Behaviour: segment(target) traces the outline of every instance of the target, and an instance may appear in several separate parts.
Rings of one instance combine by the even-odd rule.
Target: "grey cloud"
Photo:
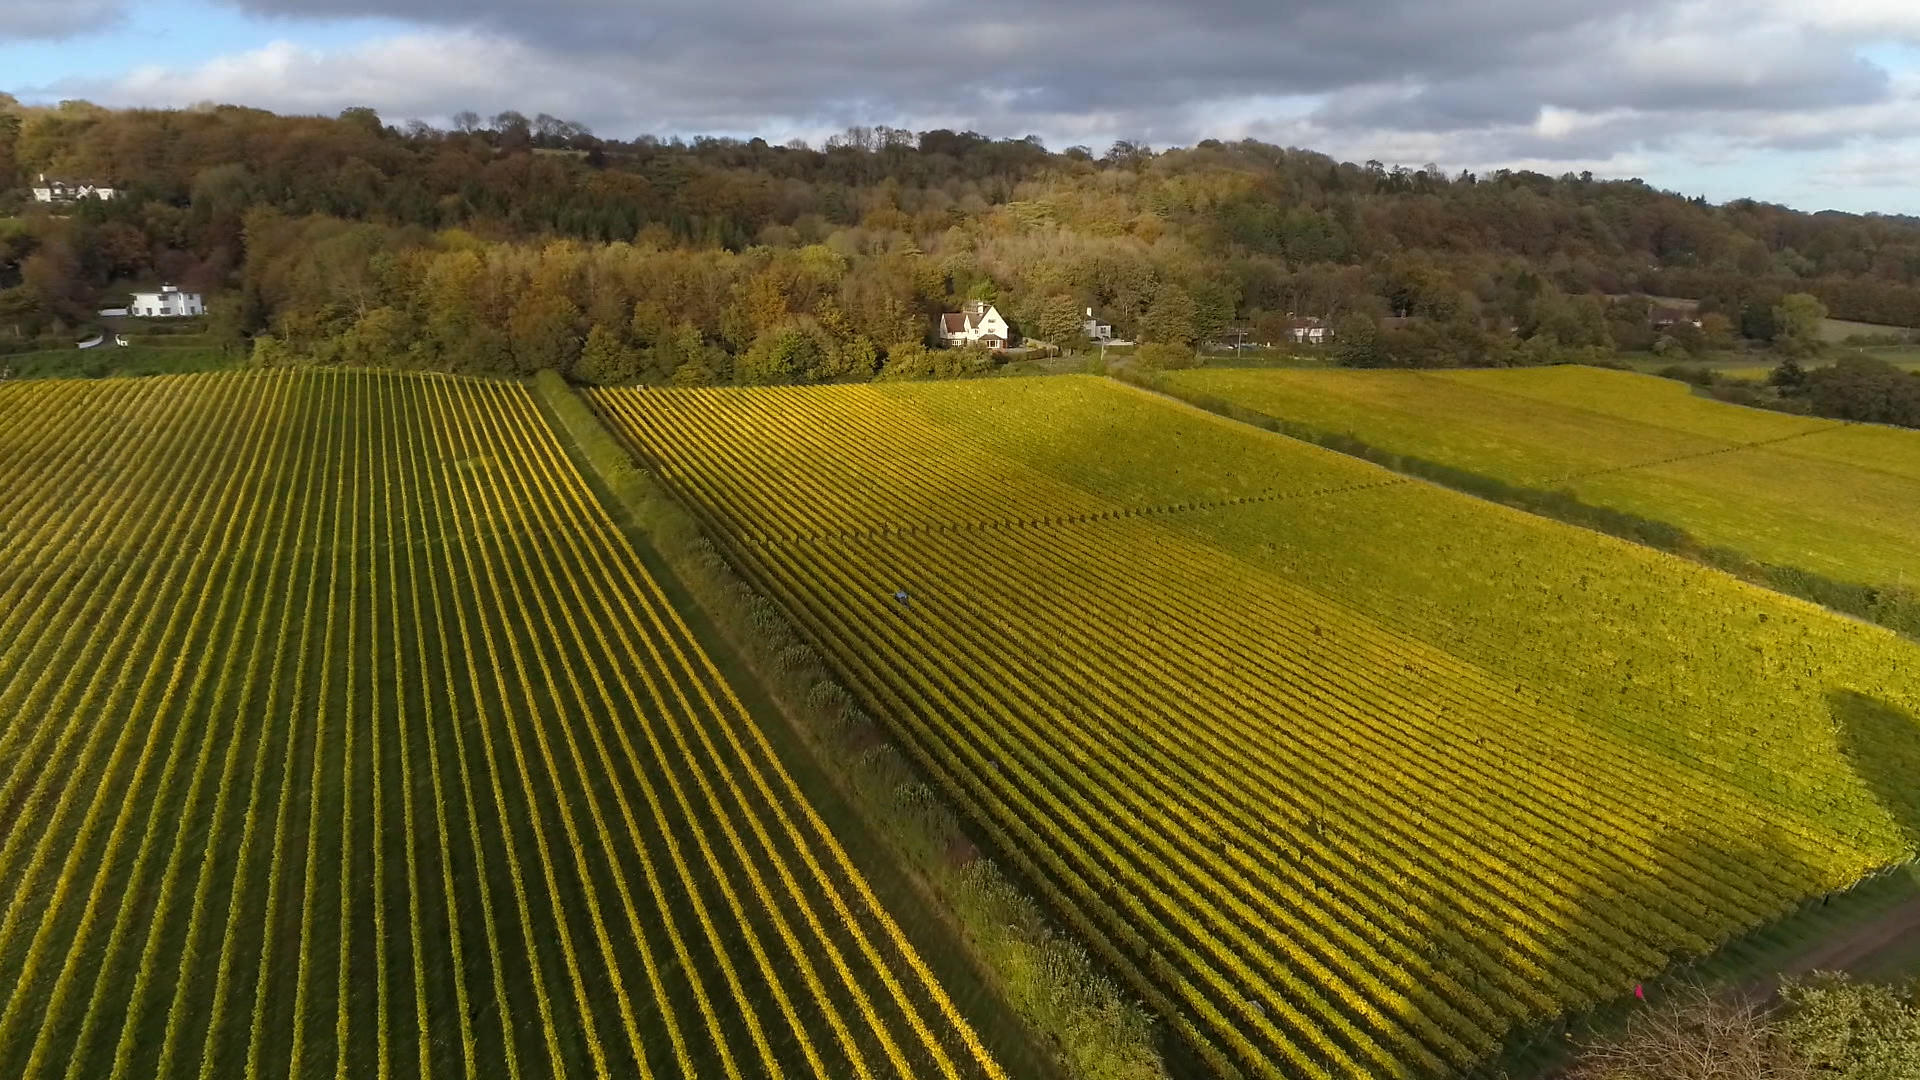
[[[104,27],[118,21],[124,12],[123,0],[4,0],[0,5],[0,42],[15,39],[57,39]]]
[[[1315,116],[1324,124],[1401,130],[1454,131],[1532,122],[1543,106],[1590,112],[1624,109],[1644,113],[1676,115],[1707,110],[1761,113],[1860,105],[1886,100],[1891,86],[1887,73],[1842,48],[1829,46],[1766,68],[1759,79],[1739,69],[1688,68],[1635,72],[1616,67],[1613,79],[1601,80],[1583,63],[1485,73],[1428,85],[1404,93],[1336,92]]]
[[[1607,13],[1582,24],[1546,31],[1517,44],[1502,63],[1451,78],[1406,80],[1395,94],[1370,88],[1336,92],[1317,116],[1324,123],[1401,130],[1459,131],[1528,121],[1545,106],[1597,114],[1617,110],[1674,116],[1701,112],[1774,113],[1859,106],[1888,100],[1894,91],[1889,73],[1858,55],[1858,41],[1779,17],[1749,3],[1733,0],[1709,7],[1676,3],[1652,9]]]
[[[1534,161],[1554,172],[1585,167],[1606,171],[1608,161],[1668,147],[1665,136],[1646,137],[1647,120],[1631,114],[1620,114],[1586,125],[1566,135],[1547,136],[1527,126],[1493,126],[1455,131],[1392,130],[1326,127],[1312,120],[1248,125],[1245,135],[1265,141],[1311,147],[1348,160],[1372,158],[1408,165],[1436,162],[1449,171],[1465,168],[1483,170]],[[1705,118],[1692,116],[1674,122],[1675,138],[1684,139]]]
[[[1171,143],[1258,129],[1266,109],[1277,126],[1303,117],[1307,144],[1443,133],[1533,159],[1575,160],[1653,146],[1719,116],[1766,117],[1886,103],[1892,96],[1887,73],[1855,55],[1855,40],[1779,15],[1774,0],[1620,0],[1607,6],[1573,0],[993,0],[957,5],[936,0],[418,0],[219,0],[257,14],[309,19],[374,14],[445,32],[449,40],[514,42],[529,62],[501,66],[486,80],[449,79],[417,87],[406,64],[368,58],[363,101],[408,116],[518,108],[567,114],[610,134],[705,131],[774,134],[829,130],[851,123],[968,127],[998,135],[1045,134],[1049,139],[1098,144],[1116,136]],[[1569,130],[1540,130],[1534,123],[1545,107],[1583,114]]]
[[[1197,0],[1186,4],[1161,0],[984,0],[964,5],[918,0],[827,0],[800,4],[767,0],[664,0],[639,7],[616,0],[561,0],[531,5],[514,0],[227,0],[255,12],[314,16],[378,14],[504,34],[541,47],[623,58],[635,69],[636,89],[712,103],[732,111],[818,106],[858,99],[884,100],[906,111],[949,110],[1012,93],[1037,112],[1143,108],[1259,94],[1317,94],[1387,78],[1454,79],[1503,65],[1515,50],[1588,23],[1594,7],[1585,0],[1469,0],[1441,5],[1425,0]],[[1612,11],[1654,10],[1672,0],[1627,0]]]

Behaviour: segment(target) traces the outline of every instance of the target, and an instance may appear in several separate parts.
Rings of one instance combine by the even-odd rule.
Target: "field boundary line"
[[[1438,370],[1404,369],[1414,379],[1425,383],[1445,385],[1455,389],[1470,388],[1477,394],[1492,396],[1532,406],[1546,406],[1622,424],[1711,441],[1731,444],[1723,449],[1736,449],[1749,445],[1732,440],[1666,424],[1624,415],[1588,406],[1525,394],[1505,387],[1480,385],[1448,379]],[[1812,421],[1824,418],[1806,416],[1728,402],[1717,403],[1776,417],[1788,417]],[[1775,438],[1793,438],[1827,428],[1814,428]],[[1479,368],[1455,368],[1451,371],[1500,370]],[[1602,372],[1610,369],[1596,368]]]
[[[1041,529],[1110,520],[1163,517],[1244,506],[1312,498],[1413,484],[1415,477],[1396,475],[1384,479],[1297,491],[1268,491],[1254,495],[1151,506],[1116,506],[1110,510],[1030,519],[1010,518],[846,528],[746,541],[753,546],[768,549],[794,544],[806,544],[848,539],[879,539],[900,536]]]
[[[1858,425],[1853,421],[1843,421],[1821,427],[1756,441],[1734,444],[1709,450],[1625,465],[1570,473],[1562,476],[1547,478],[1544,482],[1550,484],[1560,484],[1578,480],[1716,456],[1769,447],[1819,434],[1824,434]]]
[[[1766,447],[1860,425],[1859,421],[1840,421],[1768,438],[1746,442],[1734,442],[1681,428],[1576,405],[1532,397],[1498,387],[1486,387],[1444,379],[1434,372],[1414,370],[1408,373],[1410,378],[1456,390],[1468,388],[1478,393],[1536,406],[1544,406],[1656,431],[1671,433],[1723,444],[1707,450],[1589,470],[1582,470],[1525,481],[1529,485],[1560,485],[1584,479]],[[1138,385],[1125,379],[1110,380],[1223,421],[1268,430],[1199,406],[1163,389]],[[1271,431],[1276,434],[1330,450],[1334,448],[1281,431]],[[1246,406],[1239,406],[1284,423],[1298,423]],[[1371,458],[1334,450],[1376,464]]]
[[[1841,617],[1884,628],[1920,641],[1920,602],[1902,582],[1841,580],[1794,564],[1764,561],[1738,549],[1709,544],[1675,521],[1642,515],[1583,498],[1583,493],[1568,482],[1578,477],[1513,481],[1412,454],[1391,452],[1353,436],[1286,419],[1206,393],[1171,388],[1160,382],[1131,382],[1141,375],[1119,374],[1107,376],[1118,385],[1255,430],[1409,476],[1462,495],[1660,551],[1708,569],[1733,576],[1753,586],[1820,607]],[[1790,440],[1884,426],[1846,420],[1757,442],[1717,448],[1715,452],[1771,446]],[[1793,461],[1822,461],[1788,451],[1782,455]],[[1648,468],[1662,462],[1644,462],[1619,469]],[[1180,396],[1192,392],[1196,401]]]

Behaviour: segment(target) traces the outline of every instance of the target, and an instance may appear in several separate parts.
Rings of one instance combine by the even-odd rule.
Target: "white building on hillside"
[[[203,315],[205,310],[201,294],[184,292],[174,285],[163,285],[158,292],[135,292],[128,311],[131,316],[165,318]]]
[[[1320,345],[1330,337],[1329,329],[1322,319],[1311,317],[1297,317],[1290,313],[1285,328],[1287,339],[1296,344]]]
[[[1649,310],[1649,323],[1655,330],[1669,329],[1677,325],[1685,324],[1697,329],[1702,328],[1703,322],[1697,309],[1676,306],[1658,305]]]
[[[71,203],[88,198],[109,201],[116,197],[117,191],[111,186],[51,179],[41,173],[31,190],[36,201],[51,204]]]
[[[1083,335],[1091,342],[1098,343],[1111,341],[1113,337],[1113,329],[1111,325],[1097,320],[1093,308],[1088,306],[1083,324]]]
[[[942,343],[951,346],[964,346],[977,345],[996,350],[1005,349],[1010,341],[1010,327],[994,306],[981,301],[969,301],[960,312],[944,313],[940,325],[940,335]]]

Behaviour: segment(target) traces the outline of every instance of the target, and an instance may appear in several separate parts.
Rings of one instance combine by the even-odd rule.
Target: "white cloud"
[[[343,50],[314,50],[281,40],[251,51],[215,58],[196,68],[142,67],[109,81],[68,83],[58,88],[64,93],[82,92],[101,103],[191,104],[204,101],[241,103],[283,112],[332,113],[349,105],[372,104],[388,118],[443,118],[460,109],[574,112],[594,93],[611,93],[614,87],[597,85],[588,73],[522,44],[501,37],[458,31],[418,33],[377,39]]]
[[[1831,189],[1880,188],[1904,188],[1912,191],[1920,174],[1920,138],[1888,146],[1879,146],[1869,150],[1857,150],[1842,152],[1827,160],[1809,173],[1809,181],[1814,187]]]
[[[1532,133],[1545,140],[1564,141],[1582,140],[1595,133],[1609,133],[1639,120],[1640,114],[1633,110],[1617,108],[1594,111],[1563,108],[1551,105],[1543,105],[1531,128]]]
[[[1920,41],[1920,4],[1910,0],[1820,0],[1814,3],[1803,0],[1772,0],[1766,7],[1774,18],[1799,23],[1835,33],[1854,35],[1886,35]]]

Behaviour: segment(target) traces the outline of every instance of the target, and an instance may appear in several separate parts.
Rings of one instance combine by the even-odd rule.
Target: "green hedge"
[[[155,334],[144,328],[125,334],[134,346],[156,348],[183,349],[189,348],[218,349],[223,343],[217,336],[209,333],[169,333]]]
[[[22,354],[0,355],[0,372],[6,372],[12,378],[95,378],[190,373],[239,367],[247,363],[247,351],[242,347],[227,349],[196,347],[159,347],[139,345],[123,348],[109,344],[84,351],[71,347]]]
[[[935,790],[923,783],[880,726],[860,710],[775,603],[754,590],[729,564],[692,514],[645,470],[557,372],[541,371],[534,379],[536,391],[634,525],[641,529],[757,676],[801,722],[799,734],[893,852],[946,906],[964,942],[1014,1009],[1054,1052],[1063,1069],[1078,1080],[1163,1080],[1168,1074],[1157,1048],[1154,1022],[1099,971],[1081,945],[1054,928],[1044,911],[985,856],[955,854],[974,851],[958,818]]]
[[[74,337],[70,335],[64,338],[54,339],[43,338],[0,340],[0,358],[44,352],[66,351],[75,351]]]

